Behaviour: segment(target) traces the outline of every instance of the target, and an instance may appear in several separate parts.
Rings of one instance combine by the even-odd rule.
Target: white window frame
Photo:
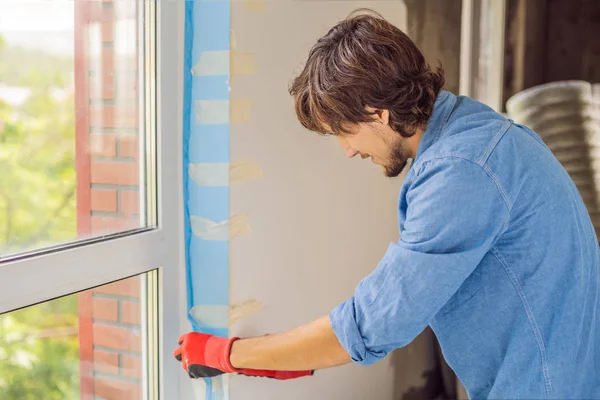
[[[151,399],[178,399],[184,373],[171,355],[181,329],[187,326],[185,304],[185,270],[183,229],[182,129],[184,13],[185,1],[140,0],[150,13],[146,18],[155,19],[156,88],[147,88],[156,94],[156,171],[151,168],[144,173],[156,175],[157,229],[144,229],[107,238],[100,238],[83,243],[74,243],[58,248],[0,261],[0,314],[158,269],[156,297],[158,302],[155,314],[149,316],[150,322],[156,322],[158,332],[147,334],[146,341],[157,354],[144,354],[146,372],[158,386],[159,392],[147,387],[146,396]],[[147,69],[146,74],[155,72]]]

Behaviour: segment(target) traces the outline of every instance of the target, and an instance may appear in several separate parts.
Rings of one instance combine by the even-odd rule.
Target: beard
[[[401,174],[407,165],[409,160],[410,156],[409,152],[405,149],[400,140],[392,145],[390,157],[390,161],[384,166],[384,170],[385,176],[391,178],[396,177]]]

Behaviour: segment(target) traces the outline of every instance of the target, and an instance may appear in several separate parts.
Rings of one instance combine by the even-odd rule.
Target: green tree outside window
[[[10,45],[0,35],[0,86],[27,88],[31,91],[23,104],[16,105],[0,100],[0,255],[76,239],[76,210],[75,195],[76,181],[74,157],[75,144],[74,97],[72,87],[73,59]],[[79,398],[79,362],[77,297],[73,295],[0,316],[0,400],[59,400]]]

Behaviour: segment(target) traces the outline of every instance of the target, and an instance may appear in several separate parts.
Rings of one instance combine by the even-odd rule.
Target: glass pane
[[[144,39],[139,36],[144,20],[144,9],[137,0],[89,0],[83,1],[61,0],[0,0],[0,171],[0,257],[81,239],[115,233],[148,226],[144,211],[146,202],[144,184],[145,160],[144,109],[139,106],[144,91],[139,82],[143,82]]]
[[[142,351],[147,329],[142,297],[145,276],[131,278],[12,312],[0,315],[0,400],[38,400],[91,399],[134,400],[143,398],[143,376]]]

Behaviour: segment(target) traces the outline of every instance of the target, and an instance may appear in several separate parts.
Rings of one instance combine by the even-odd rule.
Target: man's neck
[[[417,128],[417,129],[414,134],[410,137],[405,139],[405,146],[409,151],[411,155],[411,158],[415,158],[424,132],[424,128]]]

